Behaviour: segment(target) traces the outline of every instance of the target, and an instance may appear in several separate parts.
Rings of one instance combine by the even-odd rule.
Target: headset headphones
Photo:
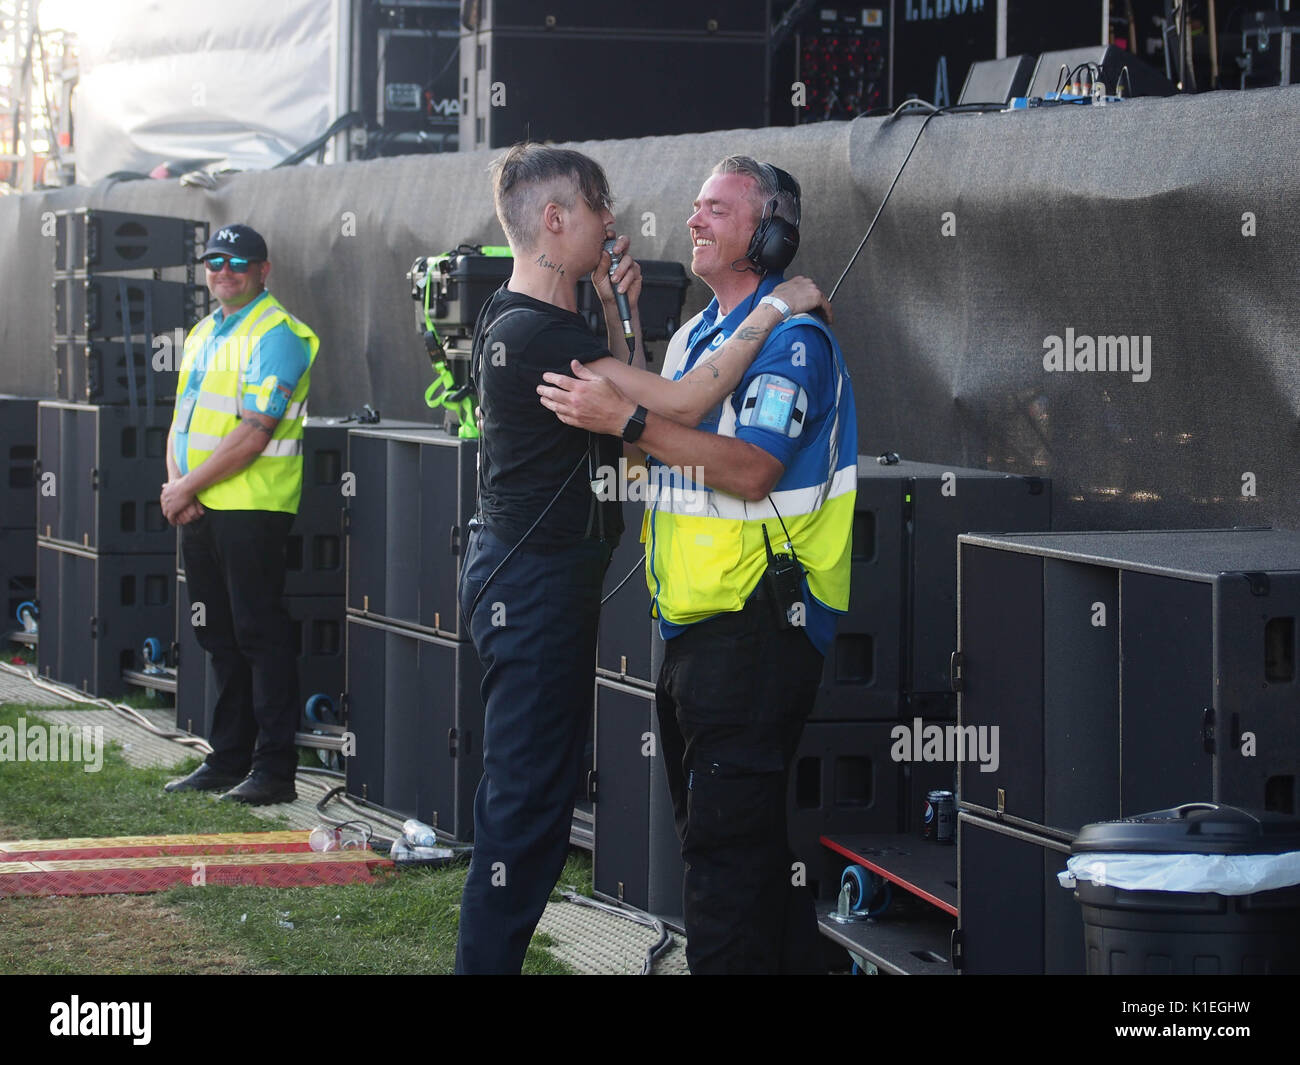
[[[761,164],[770,174],[779,192],[786,192],[793,196],[795,219],[793,223],[775,215],[777,196],[773,195],[765,204],[745,257],[763,274],[780,273],[791,263],[798,250],[800,240],[799,225],[801,210],[801,194],[798,182],[787,172],[769,164]]]

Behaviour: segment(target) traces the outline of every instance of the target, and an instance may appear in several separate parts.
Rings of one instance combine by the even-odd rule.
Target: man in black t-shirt
[[[462,898],[456,968],[461,973],[519,973],[529,940],[566,858],[574,793],[591,707],[596,633],[604,573],[623,526],[618,502],[600,502],[590,486],[595,469],[617,461],[622,442],[559,424],[536,400],[543,373],[610,357],[577,312],[577,281],[594,270],[609,272],[603,245],[613,226],[608,185],[602,167],[580,153],[534,144],[515,145],[493,168],[496,210],[515,257],[512,277],[486,304],[476,327],[474,368],[481,416],[480,521],[469,538],[459,589],[461,607],[483,666],[484,770],[475,801],[475,847]],[[616,281],[628,285],[636,280],[631,261],[616,272]]]

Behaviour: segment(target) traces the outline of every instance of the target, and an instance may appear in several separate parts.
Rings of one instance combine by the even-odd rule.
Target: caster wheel
[[[849,903],[852,912],[864,914],[870,918],[885,912],[892,900],[892,887],[887,880],[859,865],[852,865],[845,868],[841,881],[841,889],[847,884],[850,892]]]
[[[322,693],[317,693],[309,697],[304,708],[304,712],[309,722],[315,725],[333,724],[333,720],[327,720],[326,717],[333,719],[334,710],[333,703],[329,696]]]

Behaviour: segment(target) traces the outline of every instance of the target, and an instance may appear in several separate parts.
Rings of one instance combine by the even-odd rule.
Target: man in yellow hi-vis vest
[[[288,313],[264,287],[271,266],[264,238],[249,226],[234,224],[217,229],[203,255],[208,287],[220,307],[193,328],[186,339],[177,386],[177,401],[167,447],[168,480],[161,490],[162,513],[181,530],[181,546],[197,641],[211,657],[218,693],[209,740],[214,750],[190,776],[167,784],[166,791],[225,791],[223,798],[255,805],[293,801],[299,697],[292,623],[283,604],[286,541],[301,497],[303,428],[311,370],[320,343],[311,329]]]
[[[650,458],[645,531],[647,583],[665,647],[655,693],[660,746],[684,858],[683,912],[692,974],[824,972],[807,860],[788,849],[787,784],[806,720],[814,709],[826,654],[849,600],[852,530],[856,494],[857,424],[853,388],[838,340],[823,319],[800,313],[819,304],[794,304],[783,277],[799,246],[801,190],[793,174],[745,155],[723,158],[702,185],[689,216],[693,273],[713,290],[713,302],[677,330],[664,356],[662,377],[680,384],[703,367],[716,379],[712,353],[765,328],[763,345],[716,408],[684,419],[630,392],[636,381],[626,369],[574,364],[572,377],[546,372],[541,402],[566,424],[633,441]]]

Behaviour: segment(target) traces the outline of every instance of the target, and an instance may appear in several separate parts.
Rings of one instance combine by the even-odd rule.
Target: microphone
[[[630,309],[626,294],[619,291],[613,282],[613,275],[621,260],[614,253],[615,239],[605,240],[603,247],[610,257],[610,264],[609,275],[629,352],[629,362],[634,353],[635,345],[635,338],[631,322]]]

